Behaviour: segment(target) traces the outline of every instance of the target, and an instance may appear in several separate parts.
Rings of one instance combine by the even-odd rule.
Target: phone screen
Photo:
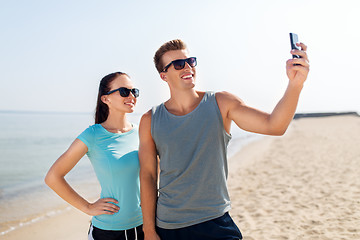
[[[299,42],[298,39],[298,35],[294,33],[290,33],[290,37],[291,49],[294,49],[301,50],[300,47],[296,46],[296,43]],[[300,58],[300,56],[296,55],[292,55],[294,59],[295,58]]]

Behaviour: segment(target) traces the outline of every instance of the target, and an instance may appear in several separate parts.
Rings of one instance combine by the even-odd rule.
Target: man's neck
[[[191,112],[198,106],[202,99],[204,95],[204,92],[198,91],[194,90],[196,89],[190,89],[192,90],[184,91],[172,91],[171,94],[171,98],[167,101],[165,102],[165,106],[170,113],[181,116],[181,115],[185,115]]]

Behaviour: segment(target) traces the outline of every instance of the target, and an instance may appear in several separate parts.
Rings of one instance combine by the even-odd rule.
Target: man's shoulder
[[[231,101],[231,99],[234,99],[235,95],[229,92],[225,91],[221,91],[219,92],[215,92],[215,96],[217,101],[220,102],[227,101]]]
[[[219,108],[231,106],[229,105],[233,104],[243,104],[243,102],[240,98],[233,94],[229,92],[225,91],[220,91],[222,92],[216,92],[215,94],[216,100],[218,104]]]
[[[218,96],[224,98],[228,97],[233,96],[233,94],[227,91],[218,91],[220,92],[215,92],[215,96],[218,97]]]
[[[150,109],[142,115],[141,119],[146,119],[150,118],[151,120],[152,110],[153,109]]]
[[[235,100],[235,99],[239,100],[240,98],[234,94],[227,91],[219,91],[221,92],[216,92],[215,95],[217,99],[220,98],[218,99],[229,100]]]
[[[162,103],[156,106],[154,106],[142,115],[141,120],[147,121],[151,121],[152,116],[156,114],[155,113],[159,110],[158,109],[164,104]]]
[[[150,127],[151,125],[152,110],[151,109],[149,110],[143,114],[140,120],[139,129],[139,131],[142,131],[142,129]]]

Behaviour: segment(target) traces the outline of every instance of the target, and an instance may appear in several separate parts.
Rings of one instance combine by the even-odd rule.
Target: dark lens
[[[133,88],[131,91],[135,98],[139,97],[139,89]]]
[[[174,68],[177,70],[180,70],[184,68],[185,66],[185,60],[181,59],[173,61]]]
[[[192,67],[195,67],[197,64],[196,58],[194,57],[190,57],[192,58],[188,58],[187,60],[188,64]]]
[[[129,95],[131,90],[123,87],[121,87],[120,89],[119,87],[119,92],[122,97],[128,97]]]

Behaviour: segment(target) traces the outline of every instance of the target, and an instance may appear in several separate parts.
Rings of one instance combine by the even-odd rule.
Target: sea
[[[44,112],[0,111],[0,236],[16,230],[22,227],[45,219],[54,216],[70,209],[69,205],[54,193],[44,182],[44,178],[51,165],[61,156],[80,133],[94,123],[93,113],[68,113]],[[98,198],[100,191],[100,187],[88,157],[84,156],[74,168],[67,174],[66,179],[77,192],[88,200]],[[262,137],[242,130],[232,125],[232,139],[228,147],[228,158],[232,156],[248,143]],[[133,113],[128,115],[131,122],[139,124],[141,113]]]

